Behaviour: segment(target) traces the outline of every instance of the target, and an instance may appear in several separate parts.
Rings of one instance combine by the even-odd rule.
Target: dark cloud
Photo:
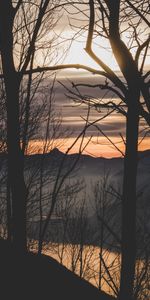
[[[70,94],[66,90],[61,84],[57,82],[55,88],[55,111],[62,113],[62,126],[64,129],[68,128],[73,131],[72,135],[76,136],[80,133],[86,122],[82,119],[86,119],[88,111],[87,105],[83,104],[81,105],[76,103],[72,100],[67,97],[65,93]],[[116,136],[120,133],[124,134],[125,126],[123,117],[117,113],[112,113],[114,114],[97,123],[101,130],[102,130],[108,135],[112,136]],[[104,97],[105,92],[98,88],[92,89],[88,87],[84,87],[80,92],[90,96],[89,97],[97,98],[101,99],[103,97],[104,101],[110,101],[115,95],[109,94]],[[98,84],[102,84],[103,80],[101,77],[77,76],[79,77],[72,77],[72,81],[76,83]],[[93,122],[98,119],[103,117],[106,112],[107,111],[103,109],[99,114],[94,108],[90,110],[89,122]],[[98,130],[94,126],[90,126],[90,127],[87,131],[87,135],[98,135]],[[62,77],[61,82],[66,85],[67,88],[71,88],[71,83],[66,79]],[[118,101],[116,97],[114,101]]]
[[[68,88],[72,89],[72,82],[76,83],[99,84],[104,83],[104,79],[99,76],[83,76],[78,74],[78,76],[74,75],[69,78],[59,77],[55,85],[54,110],[55,108],[56,113],[61,114],[62,118],[62,134],[68,129],[71,137],[77,137],[83,129],[85,125],[85,120],[87,117],[88,110],[88,106],[84,104],[77,103],[67,97],[69,93],[65,88],[65,87],[61,85],[59,81]],[[125,117],[120,114],[116,112],[112,112],[114,113],[104,119],[96,123],[97,127],[104,132],[107,136],[119,137],[121,133],[121,135],[125,136]],[[113,93],[106,94],[106,92],[98,88],[93,88],[85,87],[81,89],[80,88],[80,92],[90,96],[88,98],[102,99],[103,103],[105,103],[114,100],[117,104],[119,100]],[[106,113],[106,109],[104,109],[99,112],[96,111],[95,108],[90,109],[89,122],[94,122],[99,119],[103,117]],[[94,126],[90,126],[86,132],[86,136],[93,136],[102,135],[98,129]],[[141,121],[141,127],[144,125]]]

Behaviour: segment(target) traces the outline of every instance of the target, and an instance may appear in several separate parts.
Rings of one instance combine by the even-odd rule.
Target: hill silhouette
[[[56,300],[60,299],[69,300],[79,299],[100,300],[112,300],[115,299],[102,292],[99,292],[96,288],[86,281],[81,279],[63,266],[61,265],[55,260],[45,255],[38,256],[37,254],[29,253],[23,255],[16,253],[11,244],[6,241],[0,240],[0,257],[1,279],[0,299],[6,300],[11,299],[19,300],[26,299],[30,300],[39,299],[43,300],[48,299]]]

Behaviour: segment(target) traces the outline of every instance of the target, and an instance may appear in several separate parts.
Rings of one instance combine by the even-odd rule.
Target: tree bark
[[[6,97],[7,119],[7,140],[8,162],[8,177],[10,181],[10,189],[12,200],[12,229],[13,241],[14,245],[18,250],[22,252],[26,251],[26,188],[24,180],[23,167],[23,156],[21,151],[20,142],[20,134],[19,111],[19,95],[20,79],[17,72],[16,73],[13,57],[13,33],[12,31],[14,14],[14,10],[11,4],[11,1],[7,1],[3,0],[0,5],[0,44],[2,67],[4,78]]]
[[[123,188],[122,205],[122,255],[121,272],[120,287],[119,300],[132,300],[133,298],[134,281],[136,257],[136,180],[137,174],[138,152],[138,139],[139,117],[140,84],[139,72],[138,71],[137,66],[130,52],[120,37],[119,26],[120,0],[117,0],[114,8],[114,0],[107,1],[107,2],[110,13],[109,23],[110,43],[115,57],[127,83],[128,89],[126,100],[128,111],[127,110],[126,131],[126,146],[124,162]]]
[[[136,100],[134,93],[133,99],[129,99],[129,104],[127,116],[126,133],[126,151],[124,161],[124,173],[123,186],[122,209],[122,257],[121,272],[120,291],[119,300],[129,300],[133,299],[134,277],[135,273],[136,253],[136,182],[137,172],[138,154],[137,150],[138,146],[138,132],[139,122],[138,105],[139,95]]]

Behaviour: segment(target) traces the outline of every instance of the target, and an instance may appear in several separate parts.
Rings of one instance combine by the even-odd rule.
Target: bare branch
[[[150,35],[145,42],[138,47],[135,57],[135,62],[138,63],[139,57],[142,51],[145,47],[148,47],[150,40]]]
[[[132,4],[131,1],[127,0],[126,1],[129,5],[137,14],[138,15],[139,15],[144,22],[150,27],[150,21],[149,23],[148,19],[145,18],[144,14],[141,13],[139,9]]]
[[[112,82],[119,88],[120,88],[123,93],[126,94],[126,90],[125,86],[122,82],[112,70],[93,52],[92,47],[93,34],[94,30],[95,16],[94,1],[92,0],[89,1],[90,13],[89,26],[87,40],[86,46],[85,50],[94,61],[107,73],[107,75]]]

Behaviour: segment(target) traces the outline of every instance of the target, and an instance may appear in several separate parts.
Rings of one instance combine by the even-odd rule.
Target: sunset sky
[[[75,40],[71,41],[75,33],[69,25],[67,12],[60,19],[57,25],[55,32],[58,36],[56,40],[58,44],[57,50],[58,54],[57,59],[65,54],[63,58],[63,64],[83,64],[96,69],[100,68],[88,55],[85,51],[86,40],[87,32],[81,35],[77,35]],[[60,149],[65,152],[69,145],[70,146],[74,138],[75,138],[79,135],[85,124],[84,118],[86,118],[87,112],[87,107],[84,105],[77,105],[74,101],[67,98],[65,88],[58,82],[56,82],[55,89],[55,107],[57,112],[60,111],[63,117],[62,124],[64,131],[67,127],[71,132],[69,138],[65,140],[65,144]],[[96,128],[92,126],[87,130],[84,143],[87,143],[88,139],[92,137],[92,141],[88,145],[84,152],[92,154],[92,155],[108,157],[117,156],[121,156],[121,154],[111,143],[108,139],[98,132]],[[98,123],[98,125],[113,143],[122,151],[124,150],[124,145],[122,139],[125,135],[125,118],[121,115],[115,112],[113,114],[102,121]],[[65,70],[57,73],[57,80],[60,81],[68,87],[72,86],[70,82],[97,84],[105,81],[99,76],[93,75],[84,71],[72,69],[73,70]],[[112,54],[108,41],[102,37],[100,38],[96,38],[93,47],[95,54],[99,57],[120,77],[119,68]],[[85,89],[79,89],[90,96],[108,101],[111,99],[119,100],[115,96],[99,89],[93,89],[87,88]],[[92,122],[101,117],[104,113],[104,111],[96,112],[95,109],[91,109],[89,120]],[[140,142],[139,149],[141,150],[149,148],[149,139],[148,135],[141,144]],[[129,29],[123,33],[123,39],[126,44],[128,44],[129,38]],[[78,152],[79,146],[79,141],[71,150],[71,152]],[[82,17],[77,26],[84,26],[86,18],[82,20]],[[148,58],[147,58],[145,64],[147,70],[150,66]],[[134,57],[135,54],[135,48],[132,47],[131,52]],[[143,35],[143,39],[145,39],[148,33],[144,31]],[[65,53],[66,48],[70,49]]]

